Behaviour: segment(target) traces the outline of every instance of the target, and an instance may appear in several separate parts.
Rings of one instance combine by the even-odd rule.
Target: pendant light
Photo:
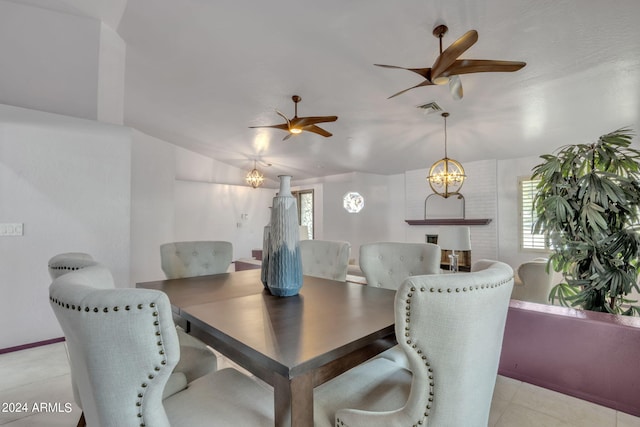
[[[437,194],[447,199],[450,195],[458,195],[466,177],[463,167],[457,160],[447,158],[447,129],[446,124],[449,113],[443,111],[442,116],[444,119],[444,132],[445,154],[444,158],[440,159],[431,166],[427,180],[432,190]]]
[[[256,166],[256,162],[254,159],[254,167],[246,176],[246,182],[254,189],[259,187],[263,185],[264,180],[264,176],[261,172],[257,170]]]

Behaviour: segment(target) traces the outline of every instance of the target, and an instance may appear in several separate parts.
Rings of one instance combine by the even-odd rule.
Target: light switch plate
[[[23,223],[0,223],[0,236],[23,236]]]

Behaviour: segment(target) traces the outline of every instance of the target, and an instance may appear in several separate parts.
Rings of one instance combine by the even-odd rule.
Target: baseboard
[[[65,337],[58,337],[60,338],[55,338],[47,340],[31,343],[26,344],[18,346],[5,348],[0,350],[0,354],[3,354],[23,350],[51,344],[65,341]]]

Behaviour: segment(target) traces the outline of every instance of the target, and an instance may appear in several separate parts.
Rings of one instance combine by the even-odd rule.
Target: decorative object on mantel
[[[246,176],[246,182],[254,189],[259,187],[263,185],[264,180],[264,176],[261,172],[257,170],[256,166],[256,162],[254,159],[254,167]]]
[[[450,261],[449,268],[452,273],[458,273],[458,255],[456,251],[471,251],[470,234],[470,227],[466,226],[449,226],[447,227],[440,227],[438,231],[438,245],[444,250],[451,250],[451,254],[449,256]]]
[[[297,295],[302,285],[303,280],[300,247],[297,203],[296,198],[292,196],[290,186],[291,176],[281,175],[279,192],[273,199],[270,225],[268,257],[267,288],[272,295],[285,297]]]
[[[364,207],[364,199],[362,195],[357,192],[347,192],[343,197],[343,206],[346,211],[350,213],[359,213]]]
[[[444,140],[445,156],[431,166],[427,179],[432,190],[437,194],[445,198],[455,195],[460,195],[460,190],[466,178],[463,166],[457,161],[453,159],[449,159],[447,153],[447,123],[448,111],[441,114],[444,119]]]

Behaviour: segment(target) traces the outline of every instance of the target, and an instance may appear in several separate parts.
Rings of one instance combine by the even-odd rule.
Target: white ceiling
[[[426,114],[415,106],[434,101],[452,114],[448,121],[449,156],[464,162],[485,159],[504,159],[543,154],[565,144],[588,142],[619,127],[640,128],[640,2],[636,0],[399,0],[265,0],[56,0],[63,10],[95,17],[114,27],[127,44],[125,104],[125,123],[154,136],[248,170],[256,157],[274,165],[264,171],[271,177],[287,172],[297,179],[354,171],[389,175],[427,167],[444,154],[443,119],[437,114]],[[525,61],[528,65],[518,72],[462,75],[465,98],[454,102],[445,86],[420,87],[388,101],[387,96],[421,82],[421,77],[408,71],[374,67],[374,62],[411,67],[430,67],[438,54],[438,40],[431,35],[433,27],[442,22],[450,28],[442,43],[446,47],[471,28],[479,32],[479,40],[461,58]],[[285,131],[270,129],[248,129],[252,126],[283,123],[275,108],[292,117],[294,94],[300,95],[299,116],[338,115],[338,121],[319,125],[333,134],[329,139],[306,132],[283,142]],[[21,0],[26,3],[52,7],[52,0]]]

